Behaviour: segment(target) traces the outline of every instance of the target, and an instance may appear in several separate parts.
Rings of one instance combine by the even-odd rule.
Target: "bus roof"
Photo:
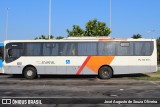
[[[138,39],[128,38],[110,38],[106,37],[108,38],[104,37],[106,38],[98,37],[77,37],[79,38],[75,37],[68,37],[70,38],[58,39],[44,40],[45,39],[30,40],[6,40],[5,43],[14,42],[86,42],[84,41],[89,42],[99,42],[103,41],[101,42],[106,41],[125,41],[123,42],[127,41],[125,42],[130,41],[156,41],[156,39],[146,39],[142,38]]]

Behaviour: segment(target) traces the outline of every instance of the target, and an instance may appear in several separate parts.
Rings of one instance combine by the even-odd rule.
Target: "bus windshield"
[[[5,47],[1,46],[0,47],[0,60],[1,60],[5,59],[3,58],[4,56],[4,49],[3,48]]]
[[[12,43],[7,45],[6,46],[6,56],[5,61],[7,62],[11,62],[17,59],[21,56],[21,54],[23,51],[23,43]]]

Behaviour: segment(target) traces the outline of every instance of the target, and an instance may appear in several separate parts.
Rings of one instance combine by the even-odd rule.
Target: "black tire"
[[[35,79],[37,76],[37,72],[35,68],[33,67],[28,67],[24,69],[24,73],[23,73],[25,78],[28,79]]]
[[[110,79],[112,77],[113,73],[113,71],[111,67],[107,66],[104,66],[99,69],[99,74],[98,74],[101,79]]]

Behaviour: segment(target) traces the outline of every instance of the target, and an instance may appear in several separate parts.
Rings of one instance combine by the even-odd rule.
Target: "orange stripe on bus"
[[[76,75],[79,75],[82,71],[85,66],[89,60],[90,60],[91,56],[88,56],[80,68],[77,72]]]
[[[87,62],[86,66],[90,69],[97,74],[98,74],[98,72],[99,68],[103,65],[110,65],[114,58],[114,56],[92,56],[88,62]]]

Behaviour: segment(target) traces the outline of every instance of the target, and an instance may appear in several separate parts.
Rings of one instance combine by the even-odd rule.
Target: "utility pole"
[[[8,38],[8,18],[9,8],[7,8],[6,13],[6,41]]]
[[[48,31],[49,35],[49,39],[50,41],[51,31],[51,17],[52,13],[51,15],[52,11],[51,8],[52,10],[52,4],[51,0],[49,0],[49,33]]]
[[[112,0],[110,0],[110,28],[112,34]],[[110,35],[111,37],[111,34]]]

